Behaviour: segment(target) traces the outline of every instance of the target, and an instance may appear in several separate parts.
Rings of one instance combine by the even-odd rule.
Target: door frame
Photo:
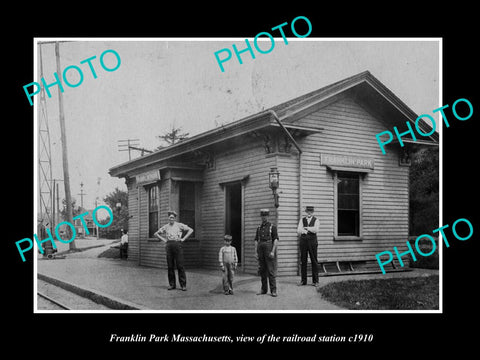
[[[240,215],[240,220],[241,224],[240,227],[241,235],[240,239],[241,245],[241,250],[240,248],[242,258],[238,268],[244,271],[245,265],[245,201],[245,188],[249,175],[242,177],[242,178],[225,182],[218,184],[223,188],[224,196],[224,209],[223,213],[224,219],[224,233],[226,232],[229,219],[229,215],[227,213],[230,207],[229,200],[229,188],[233,185],[240,185],[241,190],[240,199],[241,204]]]

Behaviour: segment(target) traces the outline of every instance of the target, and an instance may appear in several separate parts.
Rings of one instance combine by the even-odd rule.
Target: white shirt
[[[219,254],[219,259],[220,265],[223,265],[224,263],[237,264],[238,261],[237,254],[235,247],[231,246],[224,246],[220,249]]]
[[[120,244],[122,244],[122,245],[126,243],[128,243],[128,236],[129,235],[125,234],[123,235],[122,235]]]
[[[160,228],[158,231],[161,234],[166,236],[167,240],[179,241],[182,237],[183,231],[188,231],[192,229],[188,226],[182,223],[176,222],[174,222],[172,226],[168,223]]]

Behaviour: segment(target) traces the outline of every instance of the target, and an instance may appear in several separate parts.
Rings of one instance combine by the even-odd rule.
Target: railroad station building
[[[397,139],[386,146],[386,155],[382,154],[375,135],[396,126],[400,132],[407,131],[406,122],[414,123],[418,115],[369,72],[365,71],[268,109],[192,137],[170,146],[113,167],[109,171],[111,176],[124,178],[128,189],[129,223],[129,259],[141,265],[166,268],[165,245],[152,235],[159,227],[167,222],[167,210],[172,209],[178,213],[178,220],[194,228],[194,233],[184,244],[185,268],[218,268],[218,251],[223,245],[223,234],[231,234],[239,257],[241,272],[256,274],[257,265],[254,255],[254,240],[256,229],[261,221],[259,214],[261,208],[270,208],[270,221],[278,225],[279,243],[277,258],[279,275],[297,275],[299,270],[299,255],[297,225],[307,205],[315,206],[315,216],[321,221],[318,237],[318,256],[321,271],[348,271],[378,267],[375,255],[396,246],[402,252],[407,250],[406,243],[409,233],[409,171],[411,151],[418,146],[438,145],[437,133],[414,141],[408,134],[402,138],[405,146],[401,147]],[[277,200],[271,187],[272,178],[278,178]],[[427,134],[430,127],[421,121],[418,126]]]

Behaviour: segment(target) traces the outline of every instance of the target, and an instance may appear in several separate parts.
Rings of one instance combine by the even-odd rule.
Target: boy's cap
[[[173,215],[176,217],[177,217],[177,213],[173,210],[171,210],[167,212],[168,216]]]
[[[260,209],[260,214],[261,216],[268,215],[269,215],[269,209]]]
[[[314,211],[314,206],[306,206],[305,211]]]
[[[228,235],[225,235],[224,238],[224,240],[228,240],[231,241],[232,240],[232,236]]]

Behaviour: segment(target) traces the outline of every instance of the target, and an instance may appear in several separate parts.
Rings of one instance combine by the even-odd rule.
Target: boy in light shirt
[[[235,247],[231,246],[232,236],[228,235],[224,236],[225,245],[220,249],[219,254],[219,260],[223,275],[222,281],[225,295],[233,295],[233,288],[234,270],[236,270],[238,260],[237,253]]]

